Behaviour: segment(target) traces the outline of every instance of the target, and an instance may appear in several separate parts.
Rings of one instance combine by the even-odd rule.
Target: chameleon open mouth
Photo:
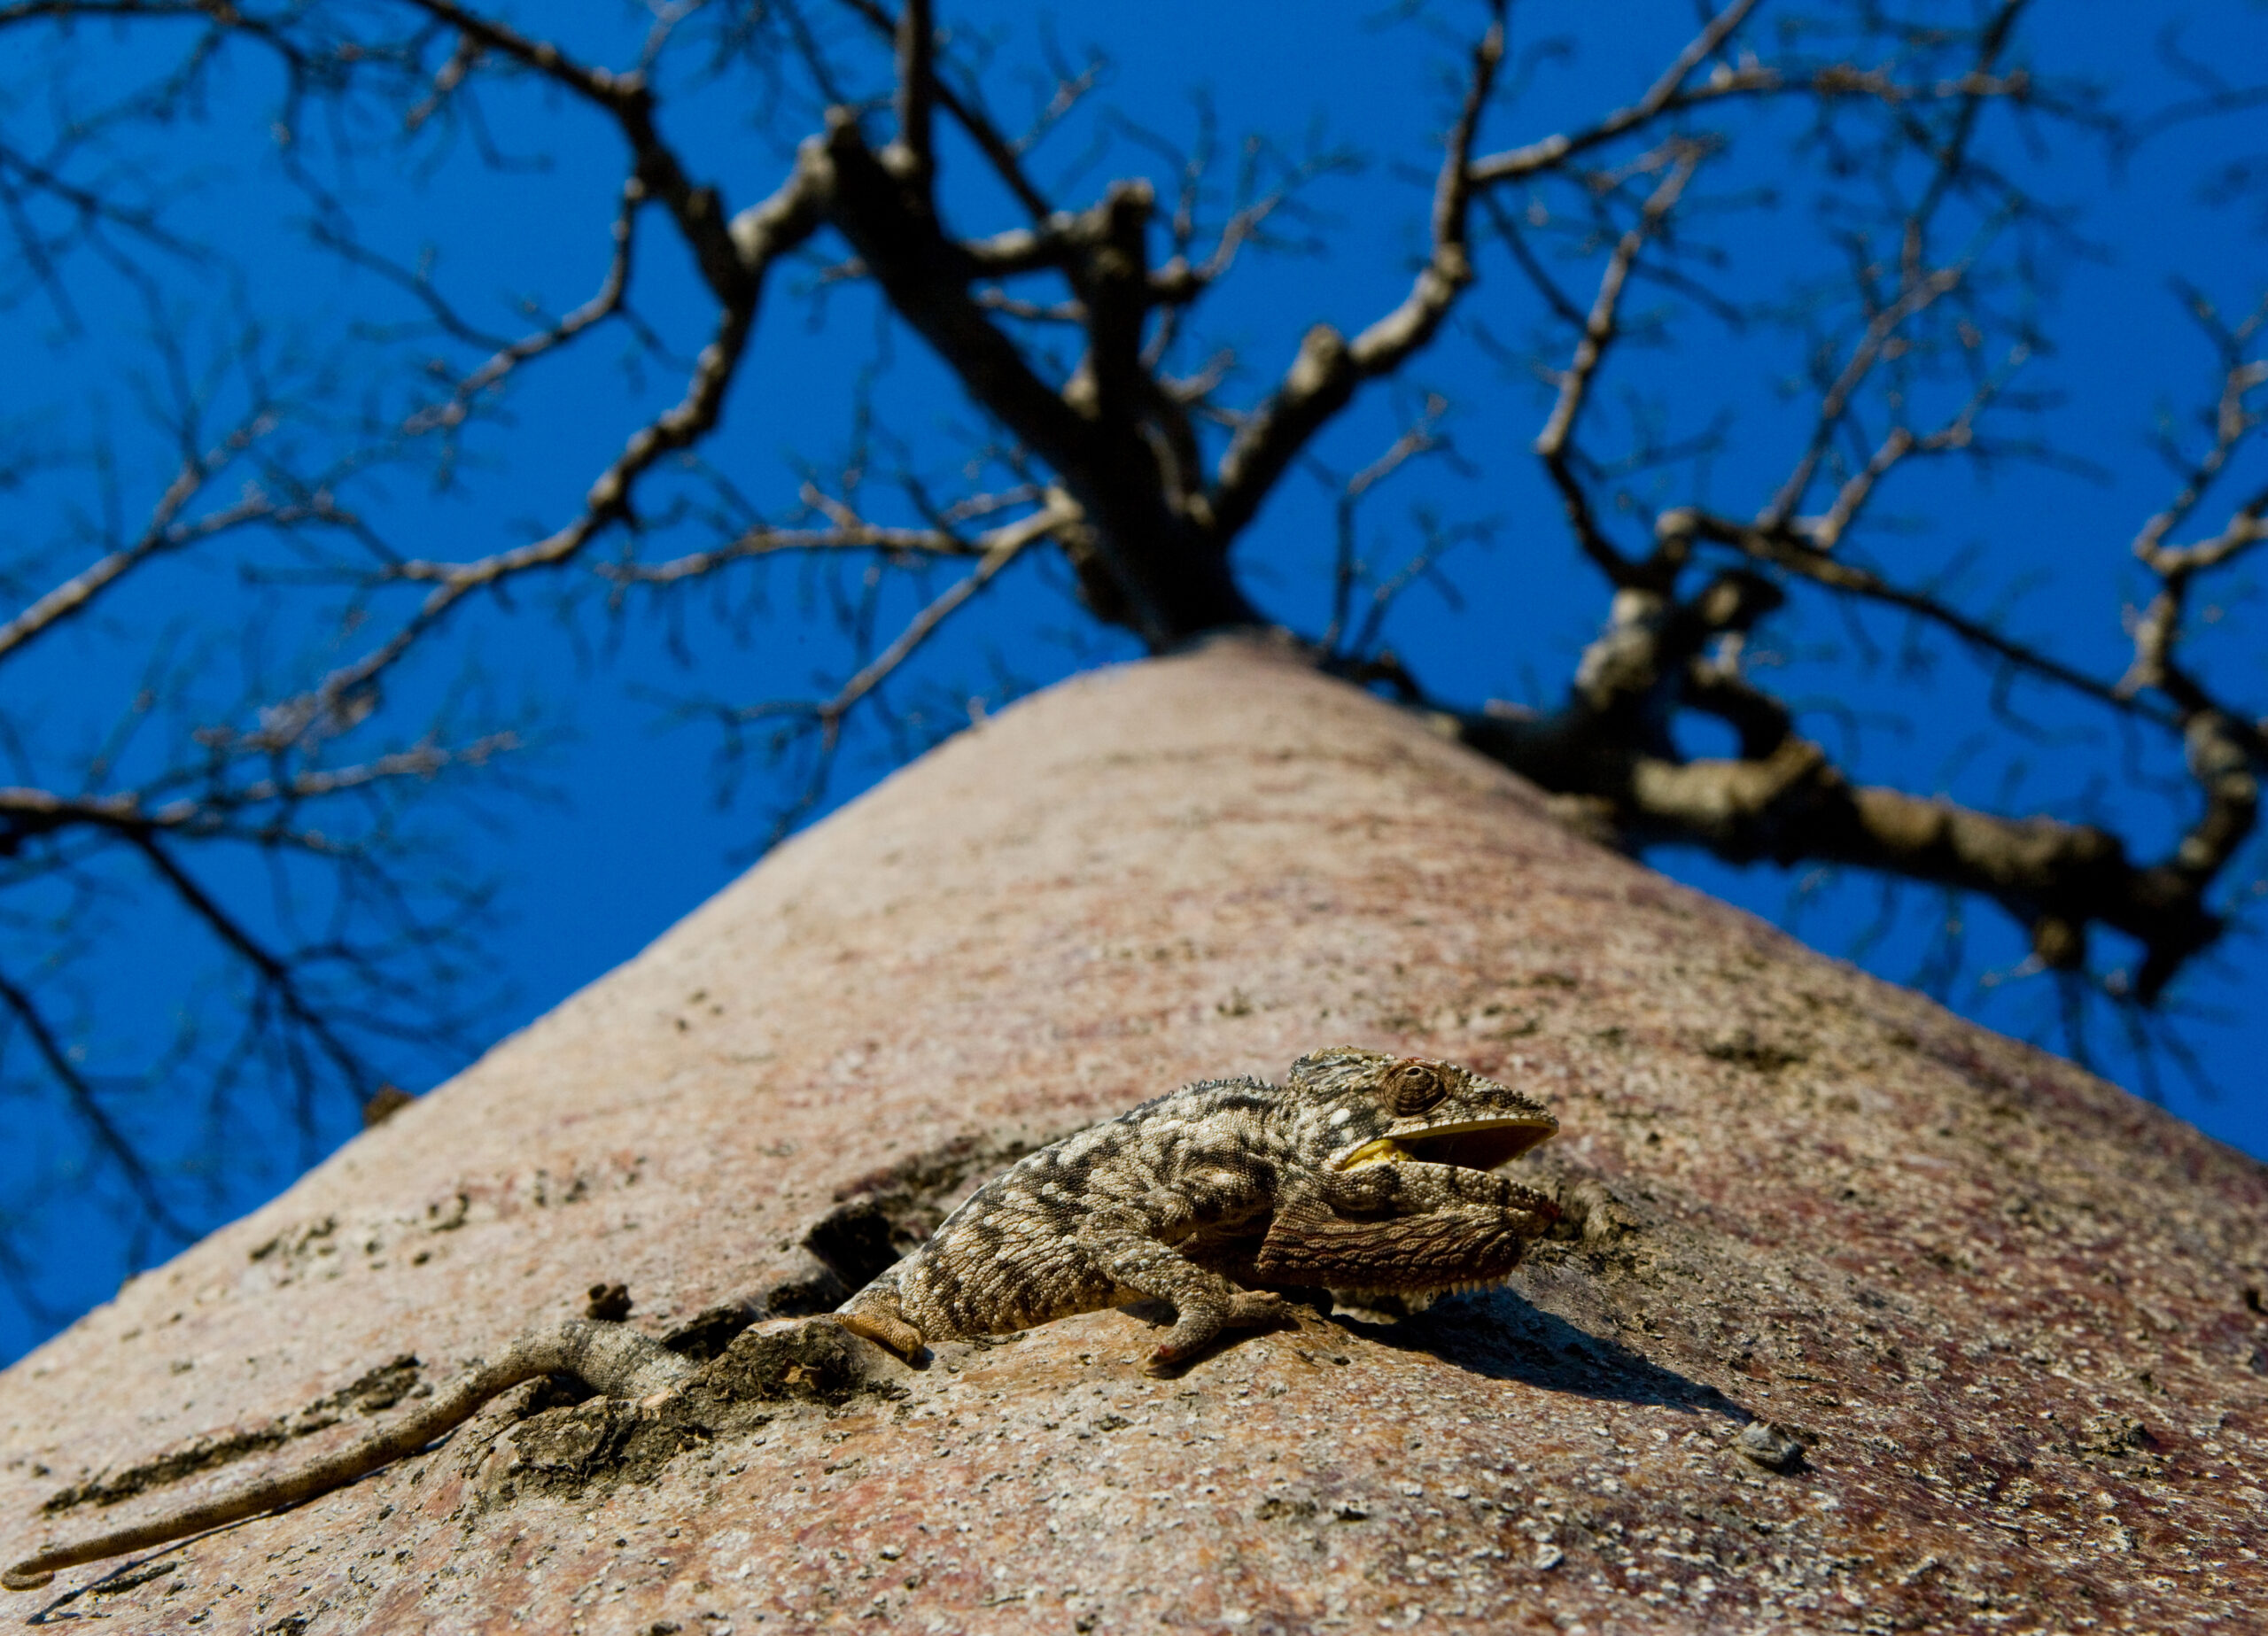
[[[1351,1170],[1369,1164],[1413,1161],[1490,1171],[1543,1142],[1557,1131],[1557,1120],[1515,1120],[1449,1124],[1396,1136],[1379,1137],[1361,1144],[1336,1163],[1336,1169]]]

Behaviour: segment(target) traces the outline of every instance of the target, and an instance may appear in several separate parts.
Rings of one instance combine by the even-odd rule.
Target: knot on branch
[[[1104,205],[1110,236],[1115,238],[1142,231],[1155,211],[1155,189],[1146,177],[1115,181],[1107,190]]]
[[[1736,569],[1726,571],[1712,581],[1688,606],[1708,633],[1744,632],[1785,604],[1785,594],[1776,584],[1751,570]]]
[[[1575,694],[1588,709],[1604,716],[1622,703],[1651,691],[1660,676],[1659,640],[1671,611],[1668,598],[1651,589],[1626,588],[1616,592],[1611,601],[1606,629],[1584,651],[1573,685]]]
[[[1812,804],[1795,798],[1813,793],[1839,791],[1843,781],[1818,744],[1791,736],[1761,759],[1713,759],[1678,763],[1651,757],[1638,757],[1632,765],[1628,795],[1652,826],[1669,822],[1729,857],[1801,857],[1798,841]]]
[[[1718,575],[1694,597],[1682,603],[1653,587],[1627,586],[1616,592],[1611,603],[1607,628],[1586,650],[1577,670],[1573,693],[1583,708],[1603,717],[1618,717],[1632,748],[1667,756],[1666,719],[1681,705],[1695,706],[1731,719],[1741,711],[1726,690],[1736,687],[1760,705],[1771,702],[1740,681],[1732,658],[1720,664],[1703,664],[1701,656],[1712,641],[1742,637],[1784,602],[1784,594],[1771,580],[1747,570],[1735,568]],[[1767,732],[1752,751],[1765,754],[1787,735],[1784,729]],[[1773,719],[1784,719],[1784,712],[1772,703]]]
[[[1335,327],[1321,322],[1306,332],[1285,383],[1290,392],[1303,397],[1320,398],[1340,388],[1342,383],[1351,391],[1350,355],[1344,337]]]
[[[342,736],[369,718],[381,704],[381,690],[374,681],[351,680],[345,684],[329,684],[260,708],[254,733],[239,737],[225,727],[198,729],[196,739],[210,747],[278,751],[292,748],[311,748],[325,740]]]
[[[2183,838],[2173,857],[2173,865],[2202,884],[2218,872],[2254,828],[2258,809],[2258,787],[2250,754],[2239,738],[2236,725],[2220,710],[2202,709],[2193,716],[2184,729],[2186,756],[2191,772],[2206,796],[2206,812]]]

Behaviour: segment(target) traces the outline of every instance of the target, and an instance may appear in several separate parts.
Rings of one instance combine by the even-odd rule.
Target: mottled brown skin
[[[1556,1131],[1556,1120],[1539,1102],[1454,1065],[1336,1047],[1299,1059],[1283,1087],[1245,1079],[1197,1082],[1039,1150],[977,1191],[923,1244],[851,1298],[835,1314],[845,1328],[912,1358],[930,1340],[973,1338],[1152,1298],[1171,1304],[1177,1319],[1148,1363],[1153,1373],[1184,1363],[1229,1328],[1276,1317],[1283,1288],[1422,1297],[1500,1279],[1557,1214],[1550,1201],[1490,1172]]]
[[[1455,1066],[1339,1047],[1300,1058],[1282,1088],[1247,1079],[1192,1084],[1036,1151],[975,1193],[925,1244],[851,1298],[832,1321],[911,1357],[929,1341],[998,1334],[1151,1297],[1171,1303],[1177,1322],[1150,1359],[1154,1370],[1184,1363],[1229,1328],[1276,1317],[1283,1287],[1421,1296],[1501,1278],[1557,1214],[1549,1200],[1488,1172],[1557,1128],[1542,1104]],[[696,1367],[623,1322],[575,1319],[523,1337],[496,1362],[478,1368],[419,1409],[329,1457],[158,1518],[70,1544],[51,1545],[0,1574],[7,1589],[37,1589],[64,1568],[143,1549],[311,1500],[426,1446],[511,1386],[543,1375],[571,1376],[606,1396],[644,1399],[683,1386]]]

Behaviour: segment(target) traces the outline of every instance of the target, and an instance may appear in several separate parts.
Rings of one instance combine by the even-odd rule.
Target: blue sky
[[[494,888],[466,1040],[493,1040],[626,958],[732,878],[765,830],[783,786],[757,767],[720,803],[712,736],[672,702],[806,694],[843,673],[827,579],[792,573],[613,610],[579,581],[466,609],[446,651],[393,686],[389,709],[536,724],[541,745],[508,786],[436,804],[425,818],[461,877]],[[2139,592],[2129,542],[2173,485],[2150,445],[2161,416],[2188,415],[2212,387],[2212,360],[2171,289],[2177,278],[2239,312],[2268,286],[2261,202],[2210,205],[2201,189],[2232,151],[2268,151],[2268,117],[2178,126],[2122,162],[2051,126],[2000,138],[2032,190],[2070,211],[2077,238],[2045,241],[2034,314],[2057,344],[2020,377],[2037,405],[2006,423],[2085,462],[1939,468],[1900,482],[1878,557],[1911,583],[1938,577],[2060,656],[2115,675],[2126,655],[2120,609]],[[1310,191],[1307,234],[1329,252],[1252,257],[1209,310],[1208,337],[1238,350],[1249,391],[1278,370],[1308,323],[1360,327],[1405,289],[1464,12],[1443,9],[1386,27],[1372,5],[1308,5],[1298,30],[1255,0],[1093,12],[944,5],[949,23],[999,41],[995,96],[1015,104],[1014,63],[1044,26],[1074,59],[1092,38],[1112,61],[1099,99],[1175,143],[1192,138],[1208,96],[1228,153],[1246,132],[1354,161]],[[1332,511],[1325,475],[1363,466],[1438,392],[1457,457],[1417,466],[1364,507],[1360,541],[1383,576],[1433,526],[1472,525],[1443,575],[1396,603],[1386,635],[1441,697],[1551,703],[1604,609],[1527,449],[1547,393],[1485,345],[1534,329],[1498,252],[1466,328],[1337,425],[1239,547],[1248,586],[1271,616],[1313,634],[1327,617]],[[2148,787],[2167,759],[2122,756],[2109,725],[2058,700],[2020,698],[2031,739],[1995,724],[1987,680],[1956,653],[1903,664],[1895,625],[1845,626],[1810,609],[1766,629],[1767,675],[1858,777],[1989,805],[2108,818],[2158,849],[2184,809]],[[524,89],[487,104],[505,167],[483,166],[470,140],[404,147],[384,128],[347,133],[359,161],[342,194],[368,243],[431,273],[475,322],[511,330],[519,299],[563,309],[597,283],[620,144],[595,119]],[[250,63],[224,68],[202,113],[164,135],[184,218],[241,270],[184,276],[166,299],[192,368],[214,367],[257,313],[276,368],[303,358],[309,400],[339,415],[390,390],[377,368],[432,343],[371,330],[416,315],[379,280],[311,250],[267,132],[276,82]],[[904,331],[881,336],[870,299],[849,286],[814,306],[808,268],[781,283],[709,462],[761,509],[790,506],[801,470],[837,471],[862,399],[907,462],[950,485],[975,418]],[[515,391],[447,490],[416,469],[373,483],[359,503],[423,555],[470,558],[559,523],[629,429],[676,394],[672,368],[605,338]],[[281,675],[324,659],[339,595],[282,581],[248,592],[237,556],[188,557],[11,678],[58,741],[95,742],[133,690],[153,641],[174,640],[184,701],[230,697],[251,670]],[[1633,346],[1607,410],[1688,436],[1726,415],[1723,452],[1664,475],[1665,494],[1755,510],[1801,431],[1800,336],[1761,321],[1728,330],[1652,291],[1635,312],[1676,319],[1675,345]],[[142,343],[148,313],[118,276],[85,263],[68,286],[75,312],[28,298],[2,318],[23,369],[0,393],[11,437],[115,439],[121,505],[148,505],[166,453],[138,416],[137,392],[167,390]],[[945,631],[898,694],[913,739],[951,729],[973,695],[990,701],[1136,650],[1080,615],[1056,571],[1021,565]],[[183,1016],[225,1012],[233,990],[179,916],[121,897],[79,928],[82,1044],[96,1062],[143,1061]],[[1686,36],[1689,7],[1628,6],[1603,29],[1565,3],[1515,8],[1518,95],[1492,112],[1483,147],[1511,147],[1636,96]],[[2165,43],[2214,62],[2268,62],[2268,8],[2223,4],[2046,10],[2033,22],[2041,65],[2103,81],[2136,111],[2182,98]],[[251,1102],[205,1107],[162,1081],[137,1094],[126,1116],[177,1165],[183,1212],[207,1225],[258,1202],[353,1127],[348,1109],[327,1109],[313,1151],[279,1135],[289,1110]],[[2168,1066],[2157,1091],[2183,1117],[2249,1151],[2268,1154],[2260,944],[2248,930],[2172,996],[2216,1098]],[[1876,882],[1727,866],[1674,850],[1654,864],[1902,981],[1927,965],[1938,911],[1917,892],[1887,918]],[[1725,120],[1760,157],[1725,177],[1713,229],[1729,280],[1756,300],[1835,263],[1794,203],[1822,174],[1773,160],[1799,128],[1759,112]],[[47,1244],[39,1287],[66,1312],[103,1297],[128,1260],[167,1250],[120,1241],[100,1192],[74,1190],[85,1157],[18,1078],[6,1087]],[[800,112],[709,86],[664,120],[736,208],[776,186]],[[1995,1026],[2055,1045],[2054,998],[1995,909],[1972,904],[1952,1004]],[[1171,173],[1124,125],[1068,128],[1036,168],[1083,204],[1112,175]],[[2268,705],[2258,599],[2235,580],[2201,649],[2215,684],[2256,711]],[[674,353],[698,345],[703,314],[680,255],[656,231],[641,267],[640,310]],[[101,504],[78,470],[20,485],[5,523],[11,549]],[[853,795],[893,765],[895,747],[873,732],[856,737],[820,810]],[[624,61],[626,35],[610,8],[542,8],[592,54]],[[1014,223],[949,146],[950,208],[969,231]],[[398,1076],[422,1090],[455,1064],[443,1048],[400,1053]],[[2115,1038],[2096,1038],[2105,1071],[2139,1090],[2144,1075]],[[0,1356],[37,1339],[36,1322],[0,1311]],[[257,865],[214,857],[211,880],[251,893]],[[146,67],[128,41],[86,82]],[[883,628],[919,603],[912,585],[885,591]],[[37,66],[8,81],[18,113],[29,105]]]

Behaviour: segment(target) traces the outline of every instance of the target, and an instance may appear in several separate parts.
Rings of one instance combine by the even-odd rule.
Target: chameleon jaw
[[[1332,1163],[1332,1168],[1344,1172],[1379,1163],[1427,1162],[1481,1170],[1493,1169],[1549,1138],[1557,1129],[1557,1121],[1547,1115],[1541,1118],[1482,1119],[1425,1127],[1367,1140]]]

